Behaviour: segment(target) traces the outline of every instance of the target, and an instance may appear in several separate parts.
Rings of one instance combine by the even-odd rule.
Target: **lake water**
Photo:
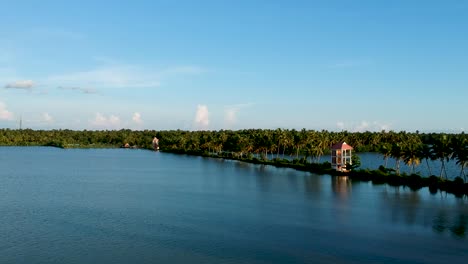
[[[426,188],[415,192],[403,187],[398,188],[361,182],[352,182],[344,177],[334,177],[246,163],[139,150],[117,149],[64,149],[37,147],[0,147],[0,263],[256,263],[465,263],[468,258],[468,200],[444,193],[430,194]]]

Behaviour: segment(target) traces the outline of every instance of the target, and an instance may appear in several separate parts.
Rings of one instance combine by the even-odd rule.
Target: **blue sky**
[[[25,127],[40,129],[66,128],[71,129],[186,129],[299,128],[355,131],[406,130],[462,132],[468,129],[468,1],[462,1],[158,1],[33,1],[0,1],[2,21],[0,27],[0,128],[17,128],[21,116]]]

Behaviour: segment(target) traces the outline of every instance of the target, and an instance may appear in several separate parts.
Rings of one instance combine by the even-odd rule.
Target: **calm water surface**
[[[112,149],[82,150],[67,150],[52,148],[33,148],[1,147],[0,155],[0,263],[383,263],[465,263],[468,258],[468,240],[466,230],[468,223],[468,199],[439,193],[432,196],[426,188],[414,193],[408,189],[354,182],[342,177],[322,176],[286,169],[228,161],[138,150]]]

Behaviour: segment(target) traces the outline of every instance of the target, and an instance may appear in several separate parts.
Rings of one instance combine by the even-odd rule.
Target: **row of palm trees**
[[[466,182],[466,176],[465,169],[468,165],[468,137],[464,134],[430,134],[426,135],[412,134],[406,134],[401,141],[393,142],[382,142],[378,151],[384,156],[385,162],[383,167],[387,168],[387,160],[391,157],[396,160],[395,169],[396,173],[400,174],[400,162],[402,161],[411,168],[410,173],[414,173],[415,167],[419,165],[424,160],[430,175],[433,175],[429,161],[439,160],[441,165],[439,176],[441,178],[448,178],[446,167],[447,161],[454,160],[460,167],[460,172],[459,177],[463,177]]]
[[[161,132],[162,140],[167,149],[188,151],[193,150],[205,151],[212,153],[230,152],[242,157],[251,154],[256,154],[265,159],[279,158],[284,159],[285,155],[297,158],[301,157],[310,162],[320,163],[322,155],[328,154],[331,145],[341,141],[346,141],[358,151],[369,151],[380,152],[384,158],[384,167],[388,169],[388,159],[392,158],[396,160],[394,169],[399,175],[402,162],[410,168],[410,174],[415,173],[415,168],[424,160],[431,175],[433,175],[428,161],[437,160],[441,161],[441,170],[438,176],[447,178],[446,162],[453,159],[460,167],[460,177],[466,178],[465,168],[468,164],[468,137],[464,134],[427,134],[400,132],[376,132],[352,133],[345,131],[337,132],[306,130],[291,130],[275,129],[277,130],[202,131],[173,133],[173,131]]]
[[[328,152],[331,144],[339,141],[344,135],[325,131],[317,131],[301,129],[300,131],[279,129],[273,130],[251,129],[247,130],[229,131],[231,130],[212,131],[198,131],[194,132],[180,131],[163,131],[159,133],[162,143],[167,149],[176,150],[199,150],[211,153],[231,152],[243,157],[250,154],[256,154],[265,159],[273,158],[284,159],[285,155],[297,158],[302,157],[309,158],[311,162],[319,162],[322,156]]]

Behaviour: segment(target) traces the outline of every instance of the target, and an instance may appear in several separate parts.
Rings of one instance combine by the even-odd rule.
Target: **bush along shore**
[[[461,177],[457,177],[453,180],[443,178],[433,175],[429,177],[423,177],[418,174],[397,173],[394,169],[388,169],[383,166],[376,170],[355,168],[348,172],[342,172],[332,169],[330,162],[316,163],[310,163],[305,158],[290,160],[278,158],[271,159],[259,158],[249,155],[242,157],[233,153],[209,153],[204,151],[164,149],[160,151],[177,154],[182,154],[212,158],[219,158],[263,165],[268,165],[280,168],[289,168],[321,175],[342,176],[346,176],[355,181],[371,182],[376,185],[383,184],[387,184],[391,186],[406,186],[415,191],[427,186],[432,194],[442,191],[453,194],[457,197],[462,197],[468,194],[468,185]]]

